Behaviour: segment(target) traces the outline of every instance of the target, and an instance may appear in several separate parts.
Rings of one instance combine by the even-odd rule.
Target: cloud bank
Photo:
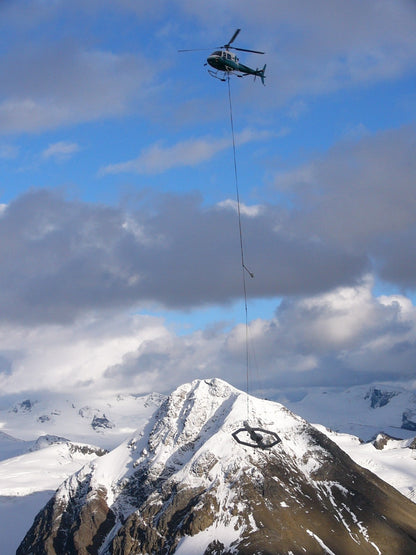
[[[146,306],[156,304],[164,308],[187,309],[208,304],[221,304],[240,297],[239,248],[237,230],[237,215],[226,207],[203,208],[200,196],[168,196],[160,198],[152,211],[145,209],[127,213],[121,209],[86,204],[67,200],[55,193],[37,190],[25,194],[5,208],[0,219],[0,253],[3,263],[0,279],[0,319],[25,323],[48,322],[70,322],[86,311],[93,310]],[[279,209],[265,207],[246,217],[243,211],[247,257],[257,277],[250,285],[250,296],[260,297],[315,293],[342,284],[353,283],[360,278],[368,262],[365,256],[348,253],[316,241],[294,236],[277,224],[282,218]]]
[[[0,325],[0,386],[4,394],[40,394],[44,391],[72,394],[91,399],[96,395],[110,395],[116,392],[145,393],[153,390],[168,392],[181,383],[198,378],[218,376],[245,390],[245,328],[240,325],[228,331],[219,325],[180,336],[160,318],[109,311],[96,317],[81,317],[72,327],[56,324],[45,324],[35,328],[6,324]],[[416,307],[405,297],[398,295],[374,297],[372,293],[372,279],[364,279],[359,286],[337,288],[327,293],[296,299],[286,300],[277,307],[275,317],[269,320],[257,319],[249,324],[249,346],[251,370],[250,388],[264,395],[269,391],[316,386],[348,386],[354,384],[388,381],[408,383],[413,380],[416,349]]]

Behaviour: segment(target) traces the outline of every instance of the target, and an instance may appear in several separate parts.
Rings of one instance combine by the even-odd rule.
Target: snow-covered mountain
[[[250,398],[217,378],[185,384],[173,392],[144,427],[111,452],[90,462],[64,482],[36,519],[19,548],[18,554],[63,553],[131,554],[148,553],[204,554],[303,553],[389,553],[412,554],[416,552],[416,505],[373,474],[360,467],[326,435],[278,403]]]
[[[0,429],[12,437],[30,441],[42,435],[55,435],[67,437],[73,441],[96,444],[106,449],[110,449],[116,446],[145,422],[149,416],[161,403],[166,397],[157,393],[146,395],[118,395],[105,399],[99,399],[90,404],[78,400],[55,397],[23,399],[10,406],[0,409]],[[0,451],[2,446],[0,442]]]

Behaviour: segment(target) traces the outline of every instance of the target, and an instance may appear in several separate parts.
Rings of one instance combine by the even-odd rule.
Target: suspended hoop
[[[244,427],[239,429],[232,433],[232,435],[236,442],[243,445],[255,448],[265,449],[269,449],[282,441],[280,438],[275,432],[258,427],[251,427],[246,420],[243,424]]]

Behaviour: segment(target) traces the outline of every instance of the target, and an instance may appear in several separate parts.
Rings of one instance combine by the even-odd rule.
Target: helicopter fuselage
[[[239,61],[237,56],[233,54],[228,51],[214,51],[207,59],[208,64],[214,68],[220,71],[238,71],[238,67],[240,66]]]
[[[241,74],[241,76],[250,75],[259,76],[264,84],[264,73],[265,65],[263,69],[254,69],[240,63],[238,58],[235,54],[231,53],[227,50],[219,50],[213,52],[207,59],[207,63],[216,70],[226,73],[229,72],[236,72]]]

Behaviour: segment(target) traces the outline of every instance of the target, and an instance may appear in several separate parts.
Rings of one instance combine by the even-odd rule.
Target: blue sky
[[[238,27],[242,29],[234,45],[267,52],[264,56],[240,52],[241,61],[252,67],[266,66],[266,87],[251,77],[230,80],[246,260],[256,277],[248,282],[250,333],[263,382],[269,388],[399,381],[412,384],[416,349],[415,268],[413,247],[416,233],[415,161],[416,5],[410,0],[223,1],[207,4],[179,0],[147,2],[139,0],[74,2],[30,0],[0,4],[1,58],[0,111],[0,257],[0,386],[5,394],[69,390],[88,396],[96,392],[164,390],[198,377],[219,376],[244,388],[244,316],[227,84],[208,76],[204,63],[211,50],[228,41]],[[177,53],[186,48],[203,48],[207,51]]]

